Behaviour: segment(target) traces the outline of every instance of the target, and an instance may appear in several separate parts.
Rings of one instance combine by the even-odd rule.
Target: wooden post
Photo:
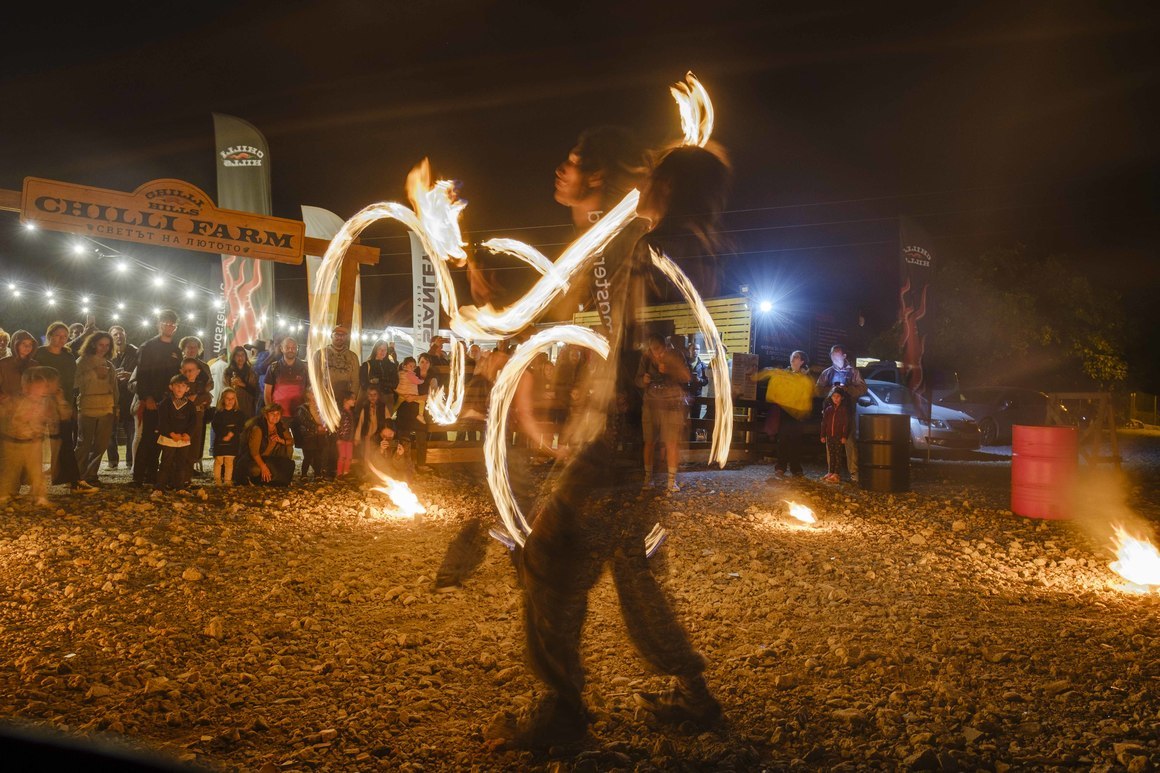
[[[336,325],[343,325],[349,329],[352,324],[356,285],[360,264],[358,260],[348,257],[343,260],[339,275],[338,300],[336,318]]]

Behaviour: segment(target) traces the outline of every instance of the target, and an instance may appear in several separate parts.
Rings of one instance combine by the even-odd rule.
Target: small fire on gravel
[[[815,523],[817,520],[812,509],[805,505],[788,500],[784,500],[788,506],[789,514],[794,518],[804,523],[811,524]]]
[[[419,501],[417,497],[406,483],[386,476],[375,470],[383,484],[374,487],[370,490],[387,495],[395,506],[398,518],[412,518],[417,515],[426,513],[426,509]],[[377,512],[385,514],[381,510]]]
[[[1130,583],[1130,589],[1145,592],[1155,589],[1160,591],[1160,551],[1150,541],[1133,537],[1124,529],[1116,524],[1114,539],[1117,559],[1110,564],[1111,569]]]

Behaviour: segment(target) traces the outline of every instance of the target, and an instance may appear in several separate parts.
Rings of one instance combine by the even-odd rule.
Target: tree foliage
[[[957,370],[964,383],[998,383],[1036,385],[1046,388],[1113,388],[1127,378],[1124,341],[1125,321],[1122,304],[1116,295],[1097,286],[1061,258],[1033,256],[1022,246],[988,251],[971,260],[949,258],[941,262],[933,282],[930,313],[926,319],[926,361]]]

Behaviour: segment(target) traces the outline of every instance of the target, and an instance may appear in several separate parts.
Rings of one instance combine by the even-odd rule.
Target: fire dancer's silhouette
[[[591,275],[592,300],[610,334],[610,356],[594,368],[587,386],[590,394],[586,415],[568,428],[568,447],[575,450],[553,470],[554,484],[533,509],[532,531],[515,560],[523,588],[528,657],[533,672],[546,684],[549,693],[506,734],[511,745],[535,747],[577,740],[586,735],[589,718],[582,696],[585,678],[578,652],[589,592],[608,564],[611,570],[628,633],[639,652],[657,672],[678,677],[674,690],[637,697],[662,720],[713,723],[722,711],[703,678],[705,661],[694,649],[648,565],[644,544],[655,519],[639,498],[644,470],[636,446],[621,441],[640,430],[627,424],[626,397],[636,392],[633,382],[638,344],[637,313],[653,278],[649,248],[672,246],[677,236],[693,234],[699,244],[710,244],[730,174],[721,156],[702,148],[685,146],[662,152],[646,178],[647,154],[624,129],[602,128],[586,132],[556,173],[556,200],[570,207],[577,227],[589,226],[628,189],[643,182],[638,216],[597,260]]]

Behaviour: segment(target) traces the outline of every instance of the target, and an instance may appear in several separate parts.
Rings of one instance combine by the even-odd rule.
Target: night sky
[[[1156,329],[1158,280],[1156,190],[1160,11],[1146,3],[863,4],[799,11],[787,3],[664,3],[593,4],[379,3],[342,1],[320,3],[212,4],[123,3],[73,16],[46,4],[43,18],[8,28],[0,70],[0,188],[18,190],[29,175],[125,191],[162,176],[182,179],[215,194],[212,112],[239,116],[259,127],[270,144],[275,215],[298,218],[301,204],[319,205],[346,217],[376,200],[404,201],[405,173],[426,156],[439,176],[462,180],[469,203],[463,222],[470,242],[501,234],[523,238],[554,256],[573,235],[567,211],[552,201],[552,172],[583,128],[604,122],[628,125],[656,147],[676,139],[680,123],[667,88],[691,68],[706,85],[718,109],[716,139],[728,150],[736,172],[725,228],[733,250],[723,265],[722,294],[743,284],[786,305],[825,309],[847,322],[863,307],[877,324],[888,325],[894,309],[899,214],[916,217],[930,231],[941,254],[964,257],[1014,242],[1071,256],[1075,269],[1122,291],[1137,323]],[[171,306],[179,300],[113,284],[99,261],[77,264],[64,234],[23,234],[14,213],[0,213],[0,326],[44,328],[46,310],[8,299],[4,283],[14,280]],[[384,255],[379,266],[364,268],[365,322],[409,324],[409,251],[401,226],[383,225],[364,234]],[[110,243],[151,264],[203,281],[216,256]],[[305,318],[303,269],[278,266],[278,308]]]

